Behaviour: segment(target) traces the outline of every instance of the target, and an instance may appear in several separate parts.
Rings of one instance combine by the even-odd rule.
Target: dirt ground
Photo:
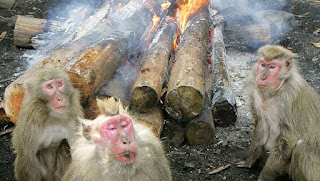
[[[246,96],[244,88],[244,81],[246,73],[250,68],[251,64],[255,59],[254,49],[248,48],[241,48],[247,46],[229,38],[227,31],[225,37],[228,58],[227,59],[232,83],[238,106],[238,117],[237,122],[233,125],[225,128],[217,127],[214,143],[208,146],[191,146],[186,143],[179,147],[176,147],[168,145],[165,147],[172,171],[173,176],[173,180],[223,180],[242,181],[257,180],[259,174],[263,166],[263,161],[251,169],[236,168],[236,163],[247,158],[247,150],[249,146],[252,127],[253,127],[247,107]],[[279,0],[267,1],[266,2],[277,4],[277,1],[289,3],[280,9],[294,14],[298,24],[293,30],[282,36],[280,44],[291,49],[299,55],[298,61],[301,68],[301,72],[307,81],[320,93],[320,48],[311,43],[320,43],[320,1],[294,0]],[[29,15],[41,18],[46,17],[51,8],[54,4],[62,1],[67,2],[67,0],[16,0],[14,7],[9,10],[0,9],[0,33],[7,32],[6,36],[0,42],[0,101],[2,101],[5,87],[22,74],[25,69],[25,62],[19,58],[27,50],[22,48],[17,48],[13,43],[13,36],[14,20],[12,17],[16,15]],[[0,181],[14,180],[13,167],[14,155],[11,148],[11,138],[10,134],[0,136]],[[226,169],[214,174],[208,173],[220,167],[232,164]],[[14,125],[0,121],[1,125],[1,131]]]

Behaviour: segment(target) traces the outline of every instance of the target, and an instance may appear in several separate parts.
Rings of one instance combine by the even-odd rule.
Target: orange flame
[[[145,5],[151,8],[152,11],[154,15],[153,16],[153,20],[152,18],[153,24],[151,28],[148,33],[147,37],[145,39],[146,41],[149,37],[150,39],[151,34],[156,28],[158,25],[160,21],[160,18],[156,13],[153,8],[151,4],[147,3]]]
[[[171,4],[172,3],[167,0],[166,1],[166,2],[162,4],[161,5],[162,8],[160,9],[163,11],[169,8]]]
[[[204,5],[207,4],[208,0],[181,0],[181,2],[177,4],[179,8],[178,7],[177,13],[178,21],[181,32],[182,35],[185,30],[185,29],[189,16],[200,10],[199,9]]]
[[[119,9],[127,5],[124,3],[118,3],[117,8]]]

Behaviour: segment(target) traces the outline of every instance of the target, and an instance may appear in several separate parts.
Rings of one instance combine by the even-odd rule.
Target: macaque
[[[248,154],[249,156],[245,162],[239,162],[237,166],[250,168],[266,151],[270,152],[268,158],[259,176],[259,180],[276,180],[279,176],[288,175],[291,179],[300,181],[307,180],[319,180],[320,176],[320,98],[315,91],[303,78],[298,71],[297,63],[295,59],[296,55],[290,51],[280,46],[272,45],[267,45],[262,47],[258,50],[259,58],[248,78],[249,82],[249,93],[251,113],[255,123],[251,143]]]
[[[133,120],[125,114],[120,114],[113,116],[107,116],[102,114],[92,121],[84,120],[83,129],[78,133],[81,135],[78,139],[72,152],[74,156],[69,168],[62,180],[67,181],[141,181],[171,181],[172,179],[170,168],[163,148],[160,139],[154,135],[150,128]]]
[[[71,85],[68,75],[62,70],[55,68],[47,69],[43,68],[36,71],[28,81],[24,84],[25,96],[22,102],[16,126],[13,132],[12,142],[16,155],[14,166],[15,176],[18,181],[36,181],[45,180],[50,181],[61,180],[71,160],[70,147],[75,141],[76,137],[77,125],[79,126],[79,118],[83,118],[83,111],[80,102],[79,92]]]

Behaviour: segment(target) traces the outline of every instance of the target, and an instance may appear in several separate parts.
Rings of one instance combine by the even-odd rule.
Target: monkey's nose
[[[58,97],[57,100],[58,101],[63,101],[63,98],[62,97]]]
[[[123,144],[130,144],[132,142],[125,140],[127,141],[123,141]]]

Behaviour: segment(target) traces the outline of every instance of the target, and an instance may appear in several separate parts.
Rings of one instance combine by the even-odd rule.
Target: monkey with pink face
[[[264,167],[259,176],[259,181],[271,180],[275,180],[280,176],[288,174],[291,179],[299,181],[310,180],[319,180],[320,176],[320,97],[316,92],[299,73],[297,64],[295,59],[296,55],[283,47],[274,45],[267,45],[262,47],[258,50],[259,58],[248,78],[249,93],[251,113],[255,124],[252,136],[251,144],[248,152],[249,156],[245,162],[239,162],[238,166],[251,168],[263,154],[268,151],[270,153]]]
[[[15,178],[20,181],[60,180],[64,174],[71,160],[71,156],[69,146],[72,146],[76,138],[76,128],[79,123],[78,117],[83,117],[83,111],[80,102],[79,92],[71,85],[68,75],[63,70],[56,68],[48,69],[44,68],[35,71],[30,79],[24,83],[25,95],[23,99],[16,126],[13,132],[12,143],[15,150],[16,156],[14,164]]]
[[[74,157],[70,166],[62,180],[65,181],[138,181],[171,181],[172,179],[170,168],[163,148],[160,139],[154,135],[150,128],[133,120],[127,114],[121,114],[113,116],[100,115],[94,121],[83,120],[83,128],[79,131],[80,136],[76,142],[75,146],[72,152]]]

